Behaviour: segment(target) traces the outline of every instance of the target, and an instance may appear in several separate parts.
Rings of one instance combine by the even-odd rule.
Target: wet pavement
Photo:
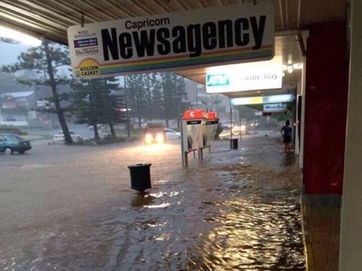
[[[1,173],[0,178],[0,270],[303,270],[305,266],[300,204],[300,179],[293,154],[284,154],[278,135],[268,132],[255,136],[243,137],[240,150],[230,151],[228,141],[216,142],[210,154],[206,152],[204,161],[190,159],[190,168],[182,170],[178,143],[161,146],[144,146],[136,144],[120,144],[97,147],[65,146],[38,146],[27,155],[0,156]],[[153,187],[147,195],[140,195],[130,189],[128,165],[141,162],[151,162]]]

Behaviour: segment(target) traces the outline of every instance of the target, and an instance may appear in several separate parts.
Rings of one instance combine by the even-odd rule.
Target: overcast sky
[[[0,42],[0,66],[4,65],[13,64],[17,61],[17,59],[18,55],[22,52],[25,52],[30,46],[22,44],[11,44],[3,42]]]

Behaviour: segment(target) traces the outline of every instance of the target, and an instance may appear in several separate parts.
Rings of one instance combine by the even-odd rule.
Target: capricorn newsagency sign
[[[137,72],[197,66],[204,66],[267,59],[272,59],[274,52],[274,0],[259,0],[257,4],[247,3],[229,6],[196,10],[187,12],[157,15],[153,16],[118,20],[99,23],[87,24],[83,26],[77,25],[68,28],[68,37],[72,66],[76,77],[88,77],[111,76],[124,73]]]

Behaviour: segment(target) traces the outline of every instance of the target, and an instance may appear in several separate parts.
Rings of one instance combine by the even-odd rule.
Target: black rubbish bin
[[[230,139],[230,148],[236,150],[234,149],[238,149],[238,139]]]
[[[147,189],[151,188],[151,183],[150,168],[151,164],[136,164],[134,165],[128,166],[128,167],[130,171],[131,184],[131,188],[140,192],[142,192]]]

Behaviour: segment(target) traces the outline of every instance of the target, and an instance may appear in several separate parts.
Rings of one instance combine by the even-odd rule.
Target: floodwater
[[[152,163],[153,188],[147,194],[141,195],[129,189],[129,181],[126,177],[123,184],[126,188],[112,192],[107,200],[98,201],[89,208],[63,214],[60,219],[52,218],[45,220],[32,221],[25,226],[18,225],[1,233],[0,256],[0,270],[305,270],[304,247],[301,220],[300,195],[301,191],[299,175],[293,154],[283,154],[283,149],[276,137],[260,135],[243,138],[240,150],[228,151],[228,142],[217,142],[211,153],[205,152],[205,160],[201,162],[191,159],[191,165],[187,170],[180,167],[179,147],[176,143],[168,148],[168,155],[156,159],[153,151],[143,153],[143,159]],[[101,152],[109,154],[109,159],[122,159],[128,163],[132,161],[130,149],[113,151],[112,147],[108,147]],[[107,168],[94,169],[100,178],[107,176]],[[84,196],[79,195],[81,202],[85,201]],[[126,172],[126,168],[116,168]],[[71,156],[67,159],[72,163]]]

